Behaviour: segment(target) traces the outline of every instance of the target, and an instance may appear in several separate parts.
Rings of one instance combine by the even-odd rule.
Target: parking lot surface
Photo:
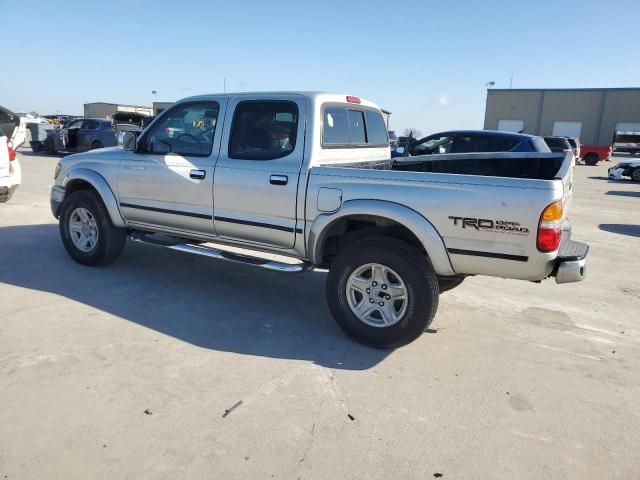
[[[290,276],[129,243],[119,261],[105,268],[89,268],[74,263],[64,251],[49,206],[49,189],[57,157],[36,156],[27,151],[19,153],[24,181],[12,200],[0,209],[0,479],[183,479],[240,478],[311,479],[422,479],[434,478],[640,479],[640,257],[640,185],[606,180],[607,163],[595,167],[577,166],[572,211],[574,238],[591,244],[586,281],[558,286],[551,279],[540,284],[493,278],[468,278],[458,289],[442,294],[438,315],[428,331],[414,343],[393,352],[369,349],[351,341],[338,329],[325,304],[324,272]]]

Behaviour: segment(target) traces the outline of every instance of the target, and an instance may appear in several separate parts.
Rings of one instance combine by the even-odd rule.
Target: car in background
[[[640,160],[630,160],[628,161],[623,161],[612,167],[608,171],[608,175],[609,179],[616,180],[623,180],[623,177],[629,177],[636,182],[640,182]]]
[[[543,136],[545,142],[548,146],[552,152],[561,152],[569,150],[576,155],[573,149],[568,141],[567,137],[553,136]]]
[[[66,124],[64,128],[60,129],[51,130],[50,135],[46,142],[45,149],[48,153],[54,153],[59,151],[80,152],[107,147],[112,147],[117,145],[115,132],[111,120],[94,118],[83,118],[74,120]]]
[[[112,126],[116,134],[120,131],[127,131],[140,132],[150,124],[155,117],[133,112],[116,112],[112,118]]]
[[[21,184],[21,171],[19,162],[16,157],[16,152],[14,147],[13,140],[20,124],[20,116],[5,108],[0,106],[0,203],[7,202],[12,196],[16,189]]]
[[[579,139],[576,137],[565,137],[567,141],[571,147],[573,151],[574,155],[577,161],[581,156],[581,145]]]
[[[614,136],[613,143],[613,148],[614,152],[617,152],[633,154],[640,154],[640,132],[620,132],[616,131]]]
[[[413,141],[409,140],[408,155],[412,156],[436,154],[490,152],[533,152],[550,153],[551,151],[545,142],[541,137],[524,134],[501,131],[479,130],[466,130],[464,131],[450,131],[438,133]]]
[[[395,132],[396,131],[388,131],[388,133],[389,143],[392,150],[395,149],[398,145],[399,139]]]

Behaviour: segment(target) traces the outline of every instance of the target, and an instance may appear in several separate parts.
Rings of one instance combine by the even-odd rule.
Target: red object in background
[[[613,150],[612,146],[602,146],[586,145],[582,144],[580,147],[580,158],[584,160],[587,163],[591,164],[588,159],[596,160],[594,164],[602,160],[606,160],[610,158],[613,154]]]
[[[10,141],[7,145],[9,158],[9,161],[11,161],[15,160],[16,156],[16,151],[12,148],[12,144]]]

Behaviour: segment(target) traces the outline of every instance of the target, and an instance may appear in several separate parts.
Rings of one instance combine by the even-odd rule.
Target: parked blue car
[[[32,142],[32,147],[35,151],[44,150],[48,153],[54,153],[62,151],[73,152],[81,152],[99,148],[117,146],[116,134],[111,120],[103,119],[80,118],[71,120],[62,129],[50,129],[46,131],[47,136],[44,141]]]
[[[416,140],[410,140],[408,147],[402,149],[399,156],[411,156],[435,154],[486,152],[542,152],[547,153],[551,151],[545,142],[541,137],[518,133],[484,130],[467,130],[463,131],[450,131],[438,133]]]

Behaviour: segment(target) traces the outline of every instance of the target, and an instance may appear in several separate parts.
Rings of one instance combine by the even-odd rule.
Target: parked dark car
[[[44,148],[51,153],[58,151],[80,152],[99,148],[117,146],[116,135],[111,120],[101,119],[82,118],[73,120],[66,124],[63,129],[50,131],[51,133]]]
[[[490,152],[540,152],[547,153],[552,152],[541,137],[518,133],[484,130],[470,130],[468,131],[450,131],[438,133],[417,140],[409,141],[408,151],[404,150],[405,155],[416,156],[421,155],[459,153]]]
[[[562,152],[567,150],[571,150],[575,156],[575,152],[568,140],[567,137],[551,136],[545,136],[544,140],[552,152]]]

